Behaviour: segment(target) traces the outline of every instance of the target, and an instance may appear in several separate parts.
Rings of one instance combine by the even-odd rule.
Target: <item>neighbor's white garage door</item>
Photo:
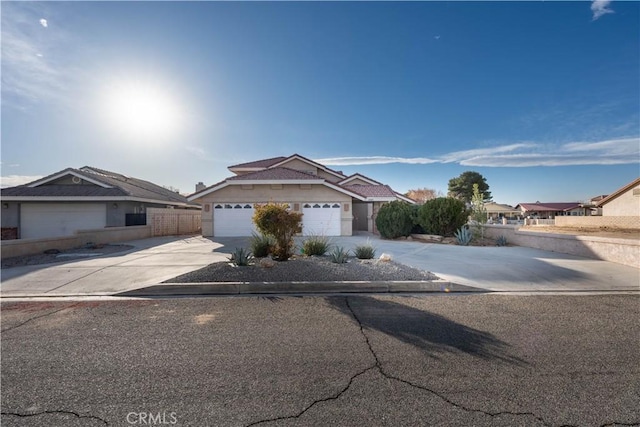
[[[106,227],[106,203],[100,203],[93,204],[87,203],[23,203],[20,208],[21,238],[37,238],[56,237],[73,235],[76,230],[81,230],[102,228]]]
[[[341,236],[341,216],[340,203],[314,203],[303,203],[302,214],[303,212],[303,235]]]
[[[253,232],[257,232],[252,220],[254,209],[252,203],[233,203],[231,204],[215,204],[213,210],[214,236],[219,237],[251,236]]]

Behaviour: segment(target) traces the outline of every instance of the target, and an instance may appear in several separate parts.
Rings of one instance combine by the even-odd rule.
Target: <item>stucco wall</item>
[[[525,231],[520,231],[517,227],[494,225],[485,225],[485,235],[490,238],[496,238],[500,236],[505,236],[510,244],[540,249],[550,251],[609,261],[634,267],[640,268],[640,239],[629,239],[609,238],[590,236],[581,236]]]
[[[202,206],[202,235],[209,237],[213,236],[213,204],[220,203],[237,203],[241,202],[252,203],[266,203],[270,202],[291,203],[301,211],[303,202],[337,202],[341,204],[341,235],[352,235],[352,224],[353,218],[352,214],[351,197],[327,187],[320,185],[311,185],[307,187],[296,184],[278,186],[264,185],[255,185],[243,187],[242,185],[231,185],[197,200]]]
[[[633,196],[633,189],[629,189],[629,190],[607,203],[603,205],[603,216],[640,216],[640,196]],[[635,189],[640,189],[640,186],[636,186]]]

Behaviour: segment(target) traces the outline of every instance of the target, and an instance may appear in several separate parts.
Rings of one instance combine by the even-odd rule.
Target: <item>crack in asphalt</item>
[[[381,375],[390,380],[396,381],[416,389],[430,393],[446,403],[454,407],[467,412],[482,414],[492,417],[496,417],[505,415],[518,416],[525,416],[534,418],[545,426],[550,427],[554,425],[532,412],[524,412],[500,411],[494,412],[468,407],[453,401],[445,395],[427,387],[393,375],[385,371],[364,329],[362,322],[350,304],[348,297],[345,297],[345,303],[351,314],[357,323],[364,339],[375,362],[374,364],[352,376],[345,387],[332,396],[316,400],[294,415],[277,417],[256,421],[246,425],[248,427],[270,422],[291,419],[297,419],[303,415],[317,404],[338,399],[349,389],[356,378],[373,369],[377,370]],[[604,424],[599,427],[628,426],[638,426],[639,424],[614,423]],[[575,425],[569,424],[564,424],[559,427],[576,427]]]
[[[531,412],[513,412],[509,411],[491,412],[479,409],[470,408],[453,401],[444,395],[434,390],[429,388],[390,374],[385,371],[380,361],[371,344],[360,319],[350,305],[348,297],[345,297],[345,302],[347,307],[358,324],[361,332],[365,339],[371,353],[374,357],[376,361],[376,367],[380,373],[382,375],[388,379],[397,381],[417,389],[428,392],[450,405],[467,412],[474,412],[494,417],[503,415],[526,416],[530,416],[541,422],[546,426],[551,426],[551,424],[547,423],[544,419]],[[568,424],[566,427],[570,427]]]
[[[34,413],[26,413],[26,414],[15,412],[0,412],[0,415],[7,416],[15,416],[23,418],[44,415],[61,414],[68,415],[72,415],[80,419],[84,418],[97,420],[103,423],[107,426],[109,426],[109,424],[106,420],[96,416],[92,415],[82,415],[78,413],[72,411],[64,410],[48,410]]]
[[[0,330],[0,333],[4,333],[18,328],[34,320],[35,320],[49,316],[50,316],[59,312],[67,309],[72,308],[80,304],[81,303],[76,303],[71,305],[63,307],[63,308],[46,313],[42,315],[32,317],[21,323],[17,325],[8,327],[4,329]]]

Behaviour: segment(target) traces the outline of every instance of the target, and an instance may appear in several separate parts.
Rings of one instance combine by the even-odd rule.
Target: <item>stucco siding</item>
[[[198,200],[202,205],[202,235],[208,237],[213,236],[214,224],[214,205],[220,203],[266,203],[270,202],[283,203],[291,203],[294,210],[302,211],[301,203],[312,202],[337,202],[341,204],[341,235],[352,235],[352,201],[351,197],[327,187],[320,185],[313,185],[303,186],[295,184],[278,186],[266,185],[254,185],[244,188],[240,185],[231,185],[209,194]]]
[[[635,188],[636,192],[637,192],[640,187],[639,185],[629,190],[612,200],[602,206],[603,210],[603,216],[640,216],[640,196],[632,194]]]

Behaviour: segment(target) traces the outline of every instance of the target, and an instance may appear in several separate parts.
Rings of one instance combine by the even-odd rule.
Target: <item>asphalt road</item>
[[[259,297],[63,302],[19,302],[2,304],[1,426],[124,426],[139,425],[220,426],[318,426],[322,425],[363,426],[387,425],[454,426],[603,426],[640,425],[640,348],[638,330],[640,299],[637,295],[555,296],[457,295],[413,297],[353,296],[324,297]]]

